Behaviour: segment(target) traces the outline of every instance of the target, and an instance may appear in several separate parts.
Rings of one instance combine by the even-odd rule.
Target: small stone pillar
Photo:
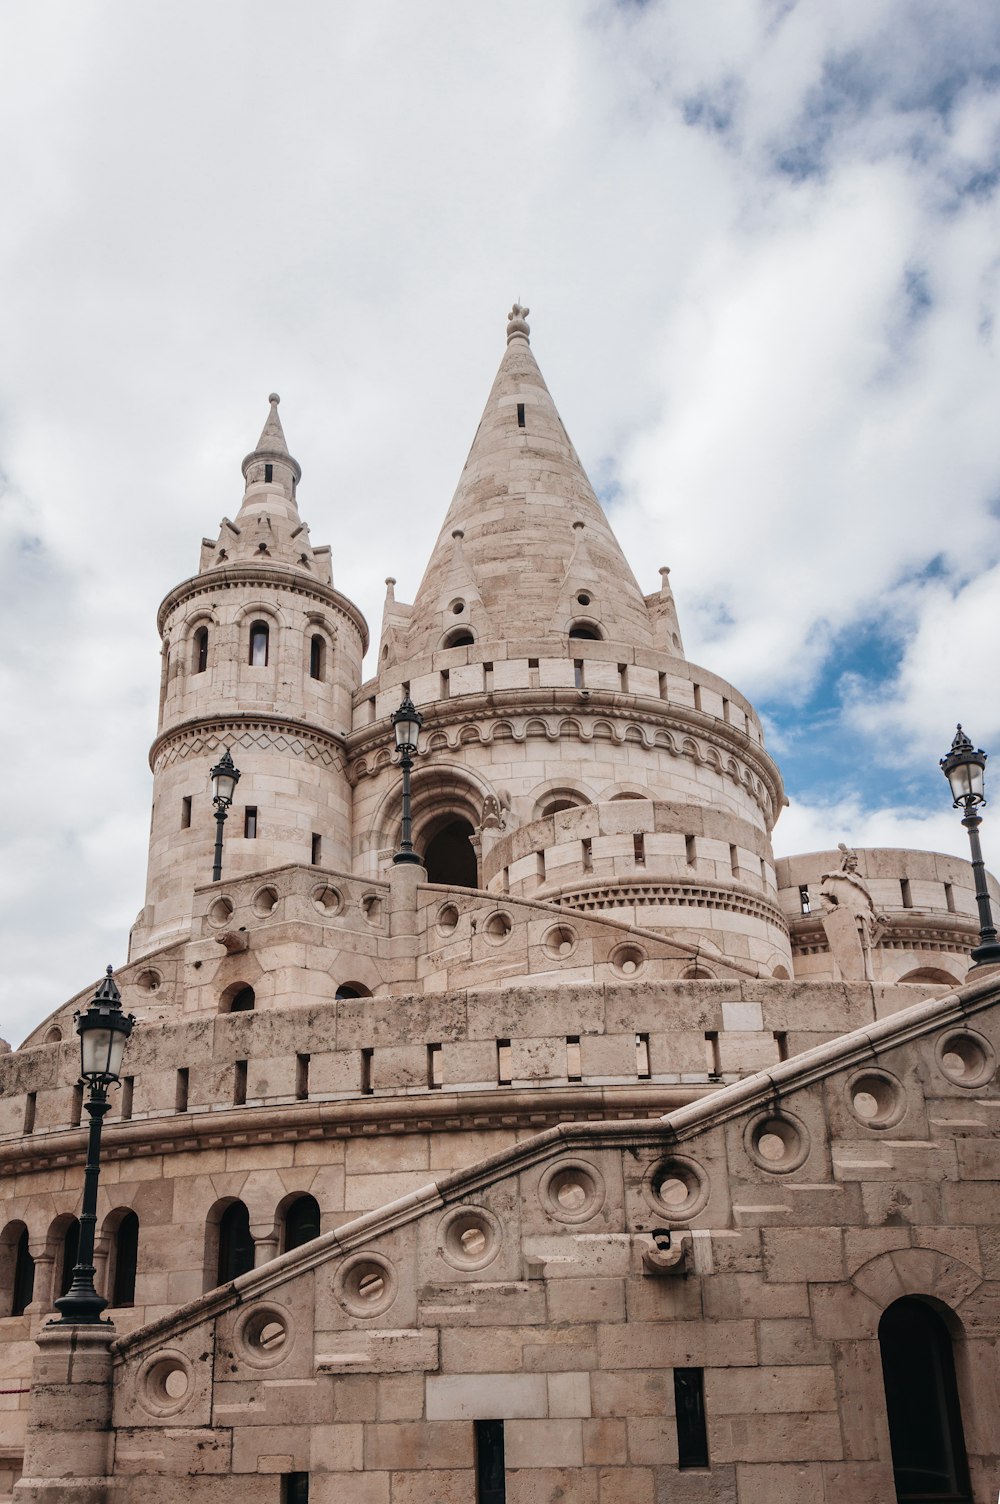
[[[49,1324],[37,1334],[38,1351],[34,1359],[24,1460],[24,1474],[14,1488],[14,1504],[107,1504],[109,1493],[108,1471],[111,1463],[113,1378],[111,1347],[116,1332],[110,1321],[91,1324]]]
[[[390,984],[395,985],[416,981],[416,960],[420,945],[417,900],[417,889],[427,882],[427,873],[422,864],[411,862],[393,863],[389,870],[389,934]]]

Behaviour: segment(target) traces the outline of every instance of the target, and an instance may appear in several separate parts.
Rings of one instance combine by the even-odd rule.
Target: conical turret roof
[[[508,323],[508,343],[456,491],[414,602],[407,647],[413,653],[439,646],[450,603],[444,599],[454,585],[455,536],[460,535],[463,563],[474,583],[493,639],[565,639],[570,626],[579,619],[595,622],[606,638],[649,647],[653,640],[646,603],[566,431],[529,345],[526,310],[515,304]]]

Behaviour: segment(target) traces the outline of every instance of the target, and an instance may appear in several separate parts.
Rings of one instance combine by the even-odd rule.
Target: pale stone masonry
[[[244,500],[159,609],[163,654],[147,891],[117,983],[137,1022],[105,1132],[96,1262],[114,1326],[65,1332],[47,1326],[71,1263],[84,1149],[72,1016],[93,988],[54,1009],[18,1050],[0,1053],[0,1492],[22,1504],[302,1504],[893,1504],[906,1437],[889,1429],[892,1320],[925,1321],[957,1414],[950,1499],[993,1504],[1000,1484],[1000,1205],[996,1194],[1000,977],[967,970],[978,922],[970,865],[932,852],[837,850],[775,860],[770,840],[785,794],[752,704],[718,676],[687,661],[666,567],[648,595],[634,578],[558,415],[530,347],[526,310],[514,306],[501,368],[414,603],[398,602],[390,579],[372,678],[361,681],[369,630],[297,511],[299,480],[272,394],[261,439],[243,462]],[[396,865],[402,794],[389,717],[408,693],[425,716],[413,781],[414,840],[424,865]],[[226,827],[222,882],[213,883],[209,768],[228,746],[242,774]],[[133,1271],[123,1230],[138,1222]]]

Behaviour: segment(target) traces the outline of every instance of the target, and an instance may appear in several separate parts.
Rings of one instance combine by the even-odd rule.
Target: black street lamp
[[[61,1318],[54,1324],[97,1323],[109,1301],[96,1291],[94,1284],[95,1267],[93,1262],[103,1117],[109,1109],[108,1089],[119,1082],[125,1046],[136,1020],[122,1012],[120,994],[113,977],[112,967],[108,966],[106,976],[98,987],[87,1011],[76,1011],[75,1021],[81,1044],[81,1075],[90,1090],[85,1106],[90,1122],[77,1259],[69,1291],[54,1302]]]
[[[216,809],[215,817],[217,824],[212,881],[220,881],[222,874],[222,857],[224,824],[234,795],[236,785],[241,777],[240,772],[233,763],[228,747],[224,752],[218,764],[213,767],[210,774],[213,803]]]
[[[407,695],[391,718],[403,776],[401,836],[400,846],[393,858],[395,864],[422,862],[420,856],[414,851],[411,836],[411,809],[410,776],[413,764],[413,755],[418,751],[420,730],[423,723],[423,717]]]
[[[976,810],[986,802],[984,791],[984,773],[987,754],[975,748],[959,724],[950,752],[939,762],[949,781],[955,807],[964,810],[962,823],[968,832],[972,854],[972,863],[980,926],[980,943],[970,951],[974,968],[1000,964],[1000,947],[994,922],[978,831],[982,821]]]

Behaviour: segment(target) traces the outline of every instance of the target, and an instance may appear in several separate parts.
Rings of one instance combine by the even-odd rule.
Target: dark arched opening
[[[282,1221],[282,1251],[287,1252],[299,1247],[320,1235],[320,1208],[315,1198],[308,1193],[298,1197],[286,1208]]]
[[[902,1504],[932,1499],[947,1504],[970,1504],[971,1496],[951,1337],[940,1315],[928,1303],[906,1296],[887,1307],[878,1328],[897,1500]]]
[[[73,1270],[78,1260],[80,1229],[79,1221],[74,1217],[66,1225],[62,1239],[58,1286],[58,1292],[60,1297],[68,1292],[72,1282]]]
[[[595,640],[602,640],[600,631],[595,627],[587,623],[576,623],[571,626],[568,634],[570,639]]]
[[[475,640],[473,634],[469,629],[463,627],[454,629],[447,633],[442,643],[444,649],[473,645]]]
[[[9,1314],[16,1317],[22,1315],[33,1298],[35,1267],[29,1248],[29,1237],[27,1228],[21,1223],[19,1234],[15,1223],[5,1234],[5,1265],[9,1270],[12,1260],[11,1283],[11,1296]]]
[[[253,1269],[254,1265],[254,1244],[250,1230],[248,1209],[242,1201],[236,1200],[227,1207],[219,1219],[218,1236],[217,1284],[222,1285]]]
[[[134,1303],[139,1232],[139,1219],[133,1211],[127,1211],[119,1222],[114,1237],[114,1260],[111,1305],[115,1308],[131,1307]]]
[[[269,628],[266,622],[256,621],[251,625],[249,640],[249,656],[248,661],[251,666],[267,666],[269,658]]]
[[[372,996],[370,989],[358,982],[347,982],[339,985],[335,991],[335,1000],[349,1000]]]
[[[424,861],[430,883],[471,888],[478,888],[478,867],[476,854],[471,844],[473,828],[467,819],[458,818],[441,827],[425,846]]]
[[[234,1012],[253,1011],[255,1007],[255,992],[252,987],[245,985],[238,988],[228,1000],[224,996],[223,1003],[223,1011]]]
[[[205,672],[208,665],[209,634],[207,626],[201,626],[194,635],[192,672],[196,674]]]

